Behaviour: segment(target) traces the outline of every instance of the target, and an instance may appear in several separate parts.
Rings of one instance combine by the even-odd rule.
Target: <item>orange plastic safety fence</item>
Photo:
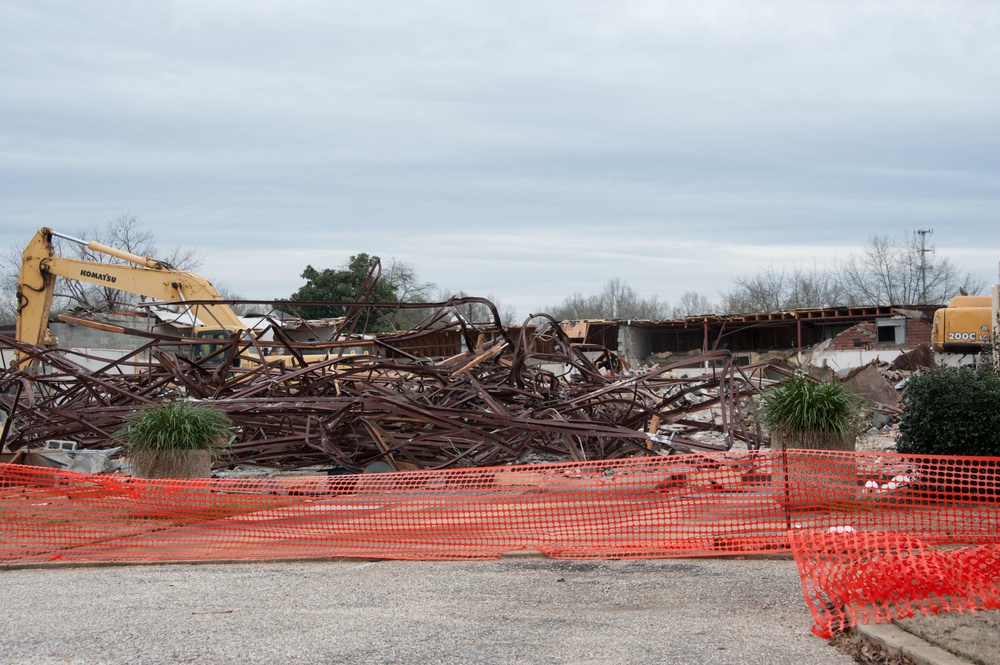
[[[790,538],[808,604],[816,622],[813,632],[824,638],[858,623],[890,621],[914,616],[918,611],[927,614],[943,611],[969,611],[1000,608],[1000,545],[990,544],[946,550],[934,549],[922,540],[905,534],[881,532],[849,533],[813,533],[791,532]]]
[[[991,543],[998,523],[997,459],[924,457],[863,453],[791,451],[697,454],[595,462],[345,476],[304,476],[272,479],[142,480],[112,475],[88,475],[24,466],[0,465],[0,562],[213,560],[342,557],[437,559],[493,558],[512,550],[533,549],[555,557],[598,558],[703,556],[788,551],[790,530],[884,530],[917,535],[929,542]]]

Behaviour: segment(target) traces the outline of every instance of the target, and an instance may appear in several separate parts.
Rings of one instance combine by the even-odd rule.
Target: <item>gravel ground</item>
[[[854,659],[808,633],[812,624],[794,562],[789,559],[717,559],[585,562],[514,556],[498,562],[453,562],[351,561],[18,569],[0,570],[5,596],[5,619],[0,630],[0,662],[7,663],[592,663],[851,663]],[[947,648],[949,640],[983,643],[986,653],[996,653],[996,613],[976,613],[972,615],[922,618],[902,626]],[[858,450],[893,451],[897,432],[894,427],[868,433],[858,441]],[[871,663],[897,662],[873,651]]]
[[[789,559],[707,559],[620,561],[567,561],[517,555],[497,562],[449,562],[357,561],[21,569],[0,571],[5,596],[0,661],[6,663],[603,663],[697,663],[704,664],[771,663],[847,664],[853,660],[810,633],[811,622],[794,562]]]

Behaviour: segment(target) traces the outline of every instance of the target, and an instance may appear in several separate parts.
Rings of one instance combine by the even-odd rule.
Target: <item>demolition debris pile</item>
[[[762,437],[746,413],[752,395],[768,385],[761,366],[735,367],[728,352],[712,352],[683,362],[707,367],[706,375],[677,379],[670,365],[632,372],[606,349],[570,343],[556,322],[546,315],[531,318],[520,328],[505,328],[494,314],[495,323],[474,326],[458,314],[458,307],[476,299],[455,299],[429,306],[430,315],[416,329],[360,339],[346,332],[329,343],[310,346],[291,343],[275,325],[271,353],[265,356],[261,337],[234,335],[208,357],[192,360],[177,340],[158,335],[132,354],[90,372],[73,353],[23,345],[8,337],[0,340],[28,357],[0,375],[0,400],[10,415],[3,444],[11,451],[39,447],[45,440],[74,440],[82,450],[115,446],[113,434],[126,416],[145,405],[176,398],[198,400],[229,415],[235,425],[233,438],[221,451],[221,464],[293,469],[324,464],[356,473],[377,464],[392,470],[493,466],[549,459],[575,461],[658,455],[695,450],[727,450],[739,441],[756,450]],[[301,353],[326,353],[325,359],[305,361]],[[717,432],[713,442],[700,435]]]

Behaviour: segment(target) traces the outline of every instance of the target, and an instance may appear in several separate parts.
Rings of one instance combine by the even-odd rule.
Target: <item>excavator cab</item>
[[[194,345],[193,357],[195,361],[200,361],[203,366],[214,367],[227,362],[232,351],[232,347],[228,342],[230,335],[228,331],[219,329],[200,330],[195,335],[197,339],[214,340],[225,340],[228,344],[215,344],[208,342]],[[239,366],[240,359],[236,358],[232,366]],[[219,353],[221,348],[225,348],[225,352]]]

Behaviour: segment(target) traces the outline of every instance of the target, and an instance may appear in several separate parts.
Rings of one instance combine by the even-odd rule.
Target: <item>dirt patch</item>
[[[1000,665],[1000,610],[962,613],[944,612],[936,615],[920,616],[894,622],[896,626],[958,657],[979,665]],[[913,661],[900,653],[889,650],[881,645],[866,639],[859,633],[853,630],[837,634],[828,644],[850,656],[858,663],[873,665],[913,665]]]
[[[911,659],[898,652],[892,652],[879,645],[864,638],[858,633],[853,630],[836,634],[829,642],[831,646],[853,658],[855,662],[867,665],[915,665]]]

